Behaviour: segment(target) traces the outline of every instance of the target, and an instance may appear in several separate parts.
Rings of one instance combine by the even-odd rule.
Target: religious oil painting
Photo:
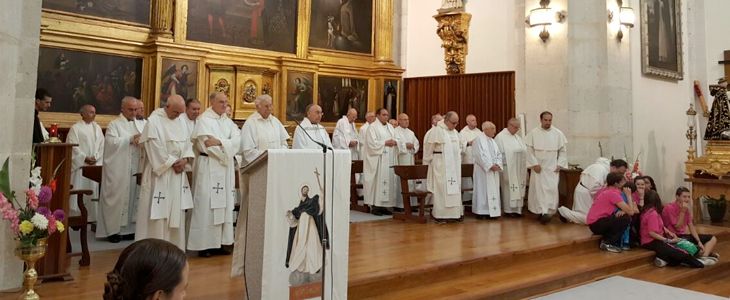
[[[160,80],[161,84],[160,95],[160,101],[163,102],[171,95],[181,95],[185,100],[197,98],[198,63],[196,61],[178,60],[176,59],[162,58],[162,71]]]
[[[683,79],[682,42],[681,26],[682,22],[681,7],[681,0],[642,0],[641,5],[642,68],[643,73],[660,77],[679,80]]]
[[[342,77],[318,76],[318,94],[319,104],[323,110],[322,122],[335,122],[345,115],[350,108],[355,108],[358,112],[358,121],[364,122],[364,118],[368,105],[368,79],[363,79]]]
[[[53,102],[49,112],[77,113],[81,106],[88,104],[94,105],[98,115],[115,115],[120,113],[121,99],[125,96],[132,96],[140,98],[143,59],[53,48],[41,47],[39,55],[37,86],[41,88],[46,88],[52,96]]]
[[[187,40],[274,51],[292,53],[296,52],[297,17],[298,1],[290,0],[196,0],[188,2]]]
[[[150,25],[150,18],[151,0],[42,0],[42,8],[78,14],[129,22]]]
[[[335,50],[370,54],[372,49],[373,5],[373,0],[312,0],[311,27],[309,42],[311,47]]]
[[[289,71],[287,74],[287,83],[286,118],[288,120],[294,120],[301,121],[305,116],[305,110],[308,105],[313,103],[313,96],[314,74],[306,72]]]
[[[397,119],[397,115],[399,106],[398,99],[398,80],[388,79],[384,81],[383,100],[382,107],[387,109],[390,113],[392,119]]]

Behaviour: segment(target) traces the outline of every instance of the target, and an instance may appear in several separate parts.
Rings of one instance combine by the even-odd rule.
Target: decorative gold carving
[[[444,58],[447,74],[464,74],[466,66],[466,56],[468,53],[468,29],[471,18],[471,14],[465,12],[455,11],[453,12],[441,13],[433,17],[438,21],[437,33],[442,40],[442,48],[444,48]]]
[[[248,81],[244,83],[243,89],[243,93],[242,98],[245,103],[253,103],[255,99],[258,95],[257,94],[257,86],[255,82],[251,80],[248,80]]]
[[[374,50],[375,60],[380,63],[393,63],[392,43],[393,33],[393,15],[392,10],[393,4],[393,0],[379,0],[375,2],[375,24],[374,29],[375,29]]]
[[[167,38],[171,38],[172,34],[171,27],[172,29],[173,11],[174,11],[173,4],[173,0],[153,0],[152,3],[151,33],[152,36],[155,36]]]
[[[722,140],[718,140],[716,141],[709,141],[706,148],[705,155],[685,163],[686,170],[685,172],[687,176],[692,177],[696,171],[700,171],[706,173],[719,177],[727,175],[730,171],[730,141]]]
[[[223,93],[227,96],[230,97],[230,83],[225,79],[221,78],[215,83],[214,87],[214,91]],[[220,94],[217,95],[220,96]]]

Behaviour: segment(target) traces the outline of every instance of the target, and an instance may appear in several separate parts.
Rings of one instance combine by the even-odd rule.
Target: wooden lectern
[[[50,210],[62,209],[67,215],[69,210],[69,191],[71,183],[70,179],[72,159],[72,148],[78,144],[56,143],[41,143],[35,145],[37,162],[41,169],[41,175],[44,181],[44,185],[48,185],[53,178],[54,172],[58,166],[58,172],[55,177],[56,183],[56,188],[49,206]],[[36,267],[40,278],[45,280],[50,279],[57,279],[70,280],[71,278],[67,270],[69,263],[67,253],[67,238],[68,230],[64,230],[64,232],[52,235],[48,240],[48,244],[46,255],[37,262]],[[68,228],[68,224],[67,219],[63,219],[64,227]]]

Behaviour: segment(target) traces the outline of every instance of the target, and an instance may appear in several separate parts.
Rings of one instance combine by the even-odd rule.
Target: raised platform
[[[619,255],[598,251],[598,241],[585,226],[562,224],[556,220],[544,226],[533,219],[525,217],[521,219],[479,220],[468,218],[461,224],[418,224],[392,220],[375,221],[351,224],[348,299],[517,299],[544,295],[616,275],[674,286],[726,297],[730,296],[730,285],[726,284],[730,271],[730,228],[699,225],[701,231],[717,235],[720,240],[718,250],[722,256],[719,264],[702,270],[683,268],[657,268],[652,265],[653,253],[642,249],[636,249]],[[219,256],[205,259],[190,255],[190,278],[186,299],[244,299],[243,279],[229,277],[231,256]],[[121,250],[92,252],[92,267],[79,269],[76,257],[71,263],[70,271],[75,281],[44,283],[37,288],[44,299],[60,299],[77,300],[101,298],[106,272],[111,270]],[[15,299],[19,293],[0,293],[0,299]]]

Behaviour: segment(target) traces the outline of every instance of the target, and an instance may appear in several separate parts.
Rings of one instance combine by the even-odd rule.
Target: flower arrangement
[[[21,205],[14,192],[10,190],[9,169],[9,162],[7,158],[0,170],[0,213],[3,219],[9,221],[12,232],[16,237],[19,242],[21,247],[33,247],[38,244],[38,240],[43,239],[48,237],[56,232],[63,232],[65,228],[62,222],[65,217],[64,211],[60,209],[51,212],[49,206],[55,187],[55,175],[58,170],[58,166],[54,173],[54,178],[49,185],[42,185],[41,171],[41,167],[36,167],[31,170],[29,181],[29,188],[24,192],[26,200],[24,207]]]

